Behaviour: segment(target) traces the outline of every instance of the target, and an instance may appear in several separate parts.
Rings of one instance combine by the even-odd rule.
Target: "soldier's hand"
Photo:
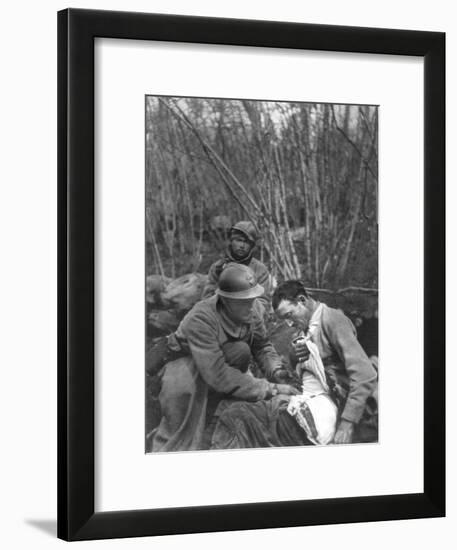
[[[347,444],[352,442],[353,435],[354,429],[354,425],[352,422],[342,419],[339,425],[334,438],[334,444]]]
[[[290,383],[291,379],[291,375],[288,370],[285,369],[285,368],[281,368],[276,370],[273,374],[272,381],[278,383]]]
[[[272,381],[280,384],[284,384],[291,385],[299,389],[300,389],[301,385],[300,380],[297,374],[290,371],[284,368],[275,371],[273,375],[273,379]]]
[[[280,384],[276,384],[276,386],[278,390],[278,394],[287,395],[297,395],[301,392],[294,387],[288,384],[284,384],[278,383]]]

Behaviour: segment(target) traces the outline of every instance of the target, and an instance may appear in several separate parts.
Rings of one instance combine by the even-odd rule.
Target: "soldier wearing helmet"
[[[211,427],[220,410],[226,408],[231,399],[253,401],[268,399],[278,394],[292,395],[298,393],[291,385],[274,383],[277,373],[282,370],[282,363],[267,336],[260,305],[257,300],[265,290],[259,285],[252,270],[243,264],[230,263],[221,274],[216,294],[197,303],[181,322],[177,330],[170,339],[170,347],[181,350],[181,357],[169,362],[164,368],[159,399],[162,411],[162,418],[152,437],[152,451],[179,451],[209,448]],[[253,361],[267,378],[256,378],[249,369]]]
[[[231,227],[229,234],[229,243],[225,255],[210,266],[208,274],[208,280],[203,291],[202,296],[204,298],[214,295],[218,284],[219,278],[226,265],[230,263],[237,263],[247,266],[253,271],[259,285],[263,287],[264,293],[259,297],[259,301],[264,305],[266,311],[270,311],[270,305],[272,290],[271,277],[265,265],[254,257],[253,254],[258,241],[258,234],[252,222],[248,221],[240,221]]]

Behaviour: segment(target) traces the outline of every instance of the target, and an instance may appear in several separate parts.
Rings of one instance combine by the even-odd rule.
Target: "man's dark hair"
[[[298,296],[303,296],[307,298],[310,297],[304,286],[303,282],[299,280],[289,280],[279,284],[279,285],[274,292],[272,298],[272,306],[276,310],[282,300],[287,300],[293,302],[298,302]]]

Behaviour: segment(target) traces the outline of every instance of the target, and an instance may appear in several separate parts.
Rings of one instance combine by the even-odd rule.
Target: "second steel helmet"
[[[258,235],[256,230],[252,222],[248,221],[241,221],[233,225],[230,229],[230,237],[233,232],[238,232],[242,234],[254,245],[256,244],[258,239]]]
[[[218,287],[216,294],[222,297],[236,299],[251,299],[259,297],[264,294],[264,288],[258,284],[255,276],[252,270],[248,267],[242,264],[234,263],[228,263],[219,278]]]

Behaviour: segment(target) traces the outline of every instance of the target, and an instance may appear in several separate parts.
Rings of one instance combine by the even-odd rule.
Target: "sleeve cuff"
[[[363,414],[363,409],[359,411],[355,410],[351,410],[350,408],[345,408],[342,413],[341,418],[350,422],[357,424],[360,420]]]

